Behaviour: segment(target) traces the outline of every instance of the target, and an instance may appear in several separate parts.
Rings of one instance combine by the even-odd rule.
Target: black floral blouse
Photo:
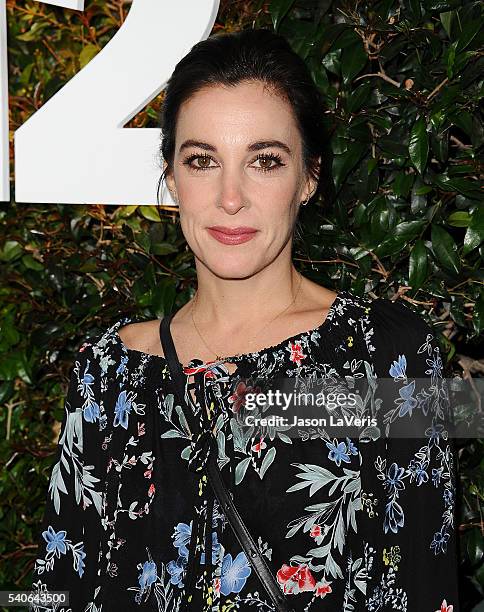
[[[457,573],[458,564],[455,504],[457,458],[452,438],[447,435],[450,413],[441,407],[446,390],[441,353],[430,326],[408,306],[382,298],[372,299],[341,290],[322,325],[257,352],[230,358],[237,368],[232,374],[223,361],[205,363],[194,358],[185,369],[187,397],[194,417],[216,429],[219,468],[238,509],[277,580],[295,610],[345,612],[459,612]],[[56,462],[52,471],[32,582],[34,591],[70,591],[70,606],[31,606],[32,610],[69,610],[83,612],[139,611],[178,612],[187,609],[199,612],[276,611],[217,503],[203,470],[206,459],[188,425],[186,414],[176,401],[166,359],[125,347],[118,333],[119,328],[141,318],[124,317],[100,335],[82,344],[72,369]],[[347,381],[389,379],[394,388],[394,404],[373,402],[354,407],[360,416],[371,410],[381,435],[335,438],[316,426],[310,435],[289,437],[277,426],[254,438],[236,417],[257,377],[289,377],[306,380],[315,374]],[[406,422],[416,434],[411,438],[391,437]],[[210,407],[210,419],[201,417],[203,404]],[[425,379],[424,388],[415,385],[416,379]]]

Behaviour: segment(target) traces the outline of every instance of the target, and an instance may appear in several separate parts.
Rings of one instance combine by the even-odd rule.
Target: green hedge
[[[483,55],[482,3],[457,0],[384,0],[370,3],[318,0],[222,1],[214,31],[261,27],[275,28],[307,62],[327,104],[323,111],[331,138],[335,200],[301,210],[302,233],[295,250],[296,266],[307,276],[329,288],[386,297],[400,296],[435,326],[450,370],[461,375],[463,366],[476,378],[483,372],[481,335],[484,327],[483,247],[484,209],[479,206],[483,128],[479,105],[482,94]],[[80,343],[125,314],[137,313],[152,319],[180,306],[192,296],[196,277],[194,263],[172,209],[140,206],[17,204],[13,201],[0,206],[0,262],[2,273],[0,317],[0,466],[0,583],[3,589],[28,589],[38,534],[73,355]],[[107,43],[127,15],[129,2],[88,1],[84,12],[72,11],[32,1],[7,0],[12,156],[14,131]],[[460,485],[459,514],[461,540],[462,610],[474,610],[484,599],[484,478],[483,439],[459,440]],[[129,127],[156,127],[162,93],[129,123]]]

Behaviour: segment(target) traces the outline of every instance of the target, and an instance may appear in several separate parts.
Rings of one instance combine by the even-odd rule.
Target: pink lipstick
[[[224,226],[212,226],[207,228],[208,231],[215,239],[224,244],[231,245],[235,245],[244,243],[250,240],[255,236],[257,231],[255,228],[244,226],[240,226],[231,228]]]

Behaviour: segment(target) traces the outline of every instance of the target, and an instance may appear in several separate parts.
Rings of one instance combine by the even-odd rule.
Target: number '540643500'
[[[158,154],[160,130],[155,128],[130,129],[122,127],[163,89],[175,65],[195,43],[208,37],[217,16],[220,0],[133,0],[125,22],[102,50],[24,123],[14,132],[15,182],[15,201],[30,203],[115,204],[155,204],[157,184],[162,167]],[[10,202],[8,136],[8,47],[6,21],[6,0],[0,0],[0,201]],[[84,10],[84,0],[52,0],[48,3],[63,7],[67,10]],[[174,204],[166,189],[161,199],[166,205]]]

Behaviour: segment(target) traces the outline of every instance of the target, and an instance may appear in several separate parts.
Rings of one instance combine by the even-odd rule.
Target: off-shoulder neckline
[[[341,290],[337,294],[329,308],[325,318],[320,324],[313,328],[290,336],[276,344],[261,348],[257,351],[253,351],[237,355],[228,356],[219,361],[215,360],[206,363],[195,357],[189,360],[187,367],[179,362],[184,371],[186,371],[194,367],[200,368],[207,367],[213,367],[217,364],[223,364],[227,362],[231,362],[236,363],[242,360],[249,360],[267,353],[276,351],[291,342],[300,341],[311,336],[316,332],[321,333],[324,329],[329,327],[333,319],[333,315],[342,299],[348,296],[353,296],[349,290]],[[147,320],[138,315],[128,315],[115,322],[111,329],[115,339],[125,354],[130,355],[135,355],[141,358],[149,359],[158,362],[167,363],[165,356],[150,353],[127,347],[119,335],[119,329],[127,324],[139,322],[146,322]]]

